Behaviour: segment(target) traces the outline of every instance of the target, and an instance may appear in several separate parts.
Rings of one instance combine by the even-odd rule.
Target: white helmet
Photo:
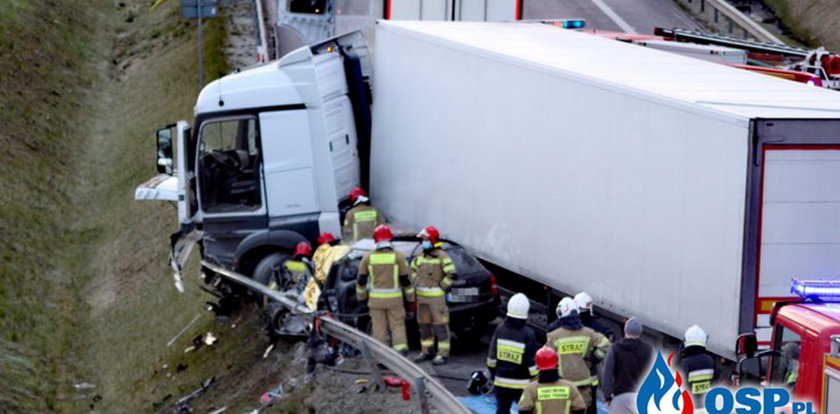
[[[574,299],[570,297],[564,297],[558,304],[556,309],[556,313],[558,317],[562,318],[571,315],[574,311],[574,313],[578,312],[578,307]]]
[[[520,319],[527,319],[530,305],[528,297],[522,293],[517,293],[512,296],[508,302],[507,307],[507,316],[510,317]]]
[[[687,329],[684,335],[684,343],[686,348],[692,346],[700,346],[705,347],[706,345],[707,335],[703,329],[697,325],[693,325]]]
[[[593,300],[589,294],[585,292],[582,292],[575,295],[574,300],[577,306],[580,311],[589,311],[591,314],[593,311]]]

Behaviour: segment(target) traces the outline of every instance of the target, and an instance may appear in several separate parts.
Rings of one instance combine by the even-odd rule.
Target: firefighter
[[[302,294],[304,287],[314,273],[313,266],[310,258],[312,254],[312,248],[309,242],[302,241],[297,244],[292,257],[284,262],[279,273],[275,272],[269,282],[268,287],[273,290],[286,291],[292,291],[298,295]]]
[[[571,297],[563,297],[556,308],[558,318],[556,328],[547,334],[547,346],[553,347],[558,353],[560,376],[574,383],[579,389],[587,407],[587,413],[596,413],[597,409],[591,387],[597,382],[597,377],[592,376],[587,360],[591,359],[595,363],[605,358],[610,346],[610,341],[604,335],[582,325],[577,306]]]
[[[307,305],[312,311],[317,310],[317,303],[323,288],[324,283],[326,283],[332,263],[341,258],[350,250],[349,246],[343,245],[330,233],[322,233],[318,239],[319,246],[316,249],[313,255],[313,259],[315,272],[314,273],[315,277],[309,280],[304,291],[304,297]]]
[[[561,378],[558,369],[558,357],[556,352],[552,347],[544,346],[536,352],[535,358],[539,373],[537,381],[529,383],[524,390],[518,404],[518,410],[520,414],[565,413],[583,414],[587,407],[578,389],[573,383]]]
[[[587,327],[606,336],[611,342],[615,340],[615,333],[609,328],[600,322],[598,317],[594,313],[593,299],[587,292],[581,292],[574,296],[575,304],[577,305],[582,324]]]
[[[493,381],[497,403],[497,414],[509,414],[513,402],[518,401],[530,379],[538,374],[538,370],[534,360],[534,356],[537,350],[537,343],[533,331],[526,324],[530,305],[529,300],[523,293],[517,293],[510,298],[507,305],[507,315],[505,319],[496,329],[491,340],[486,364],[491,374]]]
[[[292,257],[283,262],[280,268],[272,274],[267,287],[273,290],[284,292],[294,297],[298,303],[305,303],[304,288],[312,277],[314,271],[310,257],[312,253],[312,247],[308,242],[302,241],[297,244]],[[264,297],[264,309],[263,314],[266,319],[266,327],[270,337],[274,338],[280,335],[298,335],[305,332],[305,321],[298,315],[293,314],[283,306]]]
[[[362,188],[356,187],[350,192],[349,197],[353,206],[345,215],[342,236],[343,240],[351,244],[365,238],[371,238],[376,227],[384,224],[384,219],[378,210],[374,207],[370,205],[367,195]]]
[[[684,349],[682,353],[682,357],[679,362],[679,366],[687,379],[688,387],[688,391],[691,393],[695,408],[703,408],[704,404],[705,394],[713,385],[717,381],[718,373],[714,359],[706,352],[706,344],[707,336],[704,330],[696,324],[687,329],[684,335]]]
[[[420,332],[421,354],[415,359],[416,363],[434,358],[432,362],[435,366],[446,364],[450,349],[450,335],[448,327],[449,315],[445,295],[452,285],[455,278],[455,267],[451,259],[442,249],[442,244],[439,239],[440,235],[439,231],[434,226],[428,226],[416,235],[422,239],[422,252],[411,261],[411,273],[416,292],[418,308],[417,320]],[[437,356],[432,352],[437,338]]]
[[[362,302],[367,301],[372,325],[373,336],[381,342],[387,344],[390,332],[391,347],[405,356],[408,350],[405,325],[406,313],[404,299],[408,301],[410,312],[415,312],[416,308],[414,289],[410,281],[408,267],[405,256],[400,252],[393,249],[391,245],[392,235],[390,228],[384,225],[380,225],[373,231],[373,237],[376,244],[375,249],[365,254],[360,263],[358,273],[356,291],[358,300]]]

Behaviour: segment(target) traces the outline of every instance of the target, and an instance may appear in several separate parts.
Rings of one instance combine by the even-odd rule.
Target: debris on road
[[[96,385],[91,383],[86,382],[82,382],[80,383],[74,384],[74,388],[78,391],[88,390],[92,389],[96,387]]]
[[[192,410],[189,406],[189,403],[202,395],[216,382],[215,376],[209,378],[202,383],[198,389],[176,401],[174,406],[158,412],[157,414],[179,414],[192,412]],[[170,398],[171,393],[164,398],[164,401]]]
[[[284,389],[282,384],[278,384],[275,388],[261,395],[260,402],[265,406],[270,404],[277,400],[281,399],[285,396]]]
[[[262,357],[263,359],[267,358],[271,351],[274,349],[275,345],[274,343],[273,343],[269,345],[264,352]]]

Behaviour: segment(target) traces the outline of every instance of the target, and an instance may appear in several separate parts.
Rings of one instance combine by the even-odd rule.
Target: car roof
[[[366,253],[372,251],[375,247],[375,242],[371,239],[361,239],[352,245],[347,257],[354,259],[360,258]],[[394,249],[408,256],[412,255],[420,242],[419,240],[394,240],[391,244]],[[448,250],[460,246],[447,242],[449,241],[442,241],[444,250]]]

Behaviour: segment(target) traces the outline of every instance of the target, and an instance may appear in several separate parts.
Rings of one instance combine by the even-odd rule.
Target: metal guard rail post
[[[389,347],[348,325],[329,317],[322,317],[321,329],[327,334],[359,347],[363,342],[367,345],[373,357],[400,377],[408,381],[415,390],[421,390],[425,388],[429,396],[429,403],[442,412],[456,414],[470,414],[471,412],[448,390],[438,381],[418,366]],[[305,315],[311,318],[315,317],[314,313],[308,308],[285,296],[280,292],[272,290],[261,284],[245,276],[202,260],[202,266],[226,278],[244,286],[282,304],[296,314]],[[418,386],[418,381],[423,381],[422,385]]]

